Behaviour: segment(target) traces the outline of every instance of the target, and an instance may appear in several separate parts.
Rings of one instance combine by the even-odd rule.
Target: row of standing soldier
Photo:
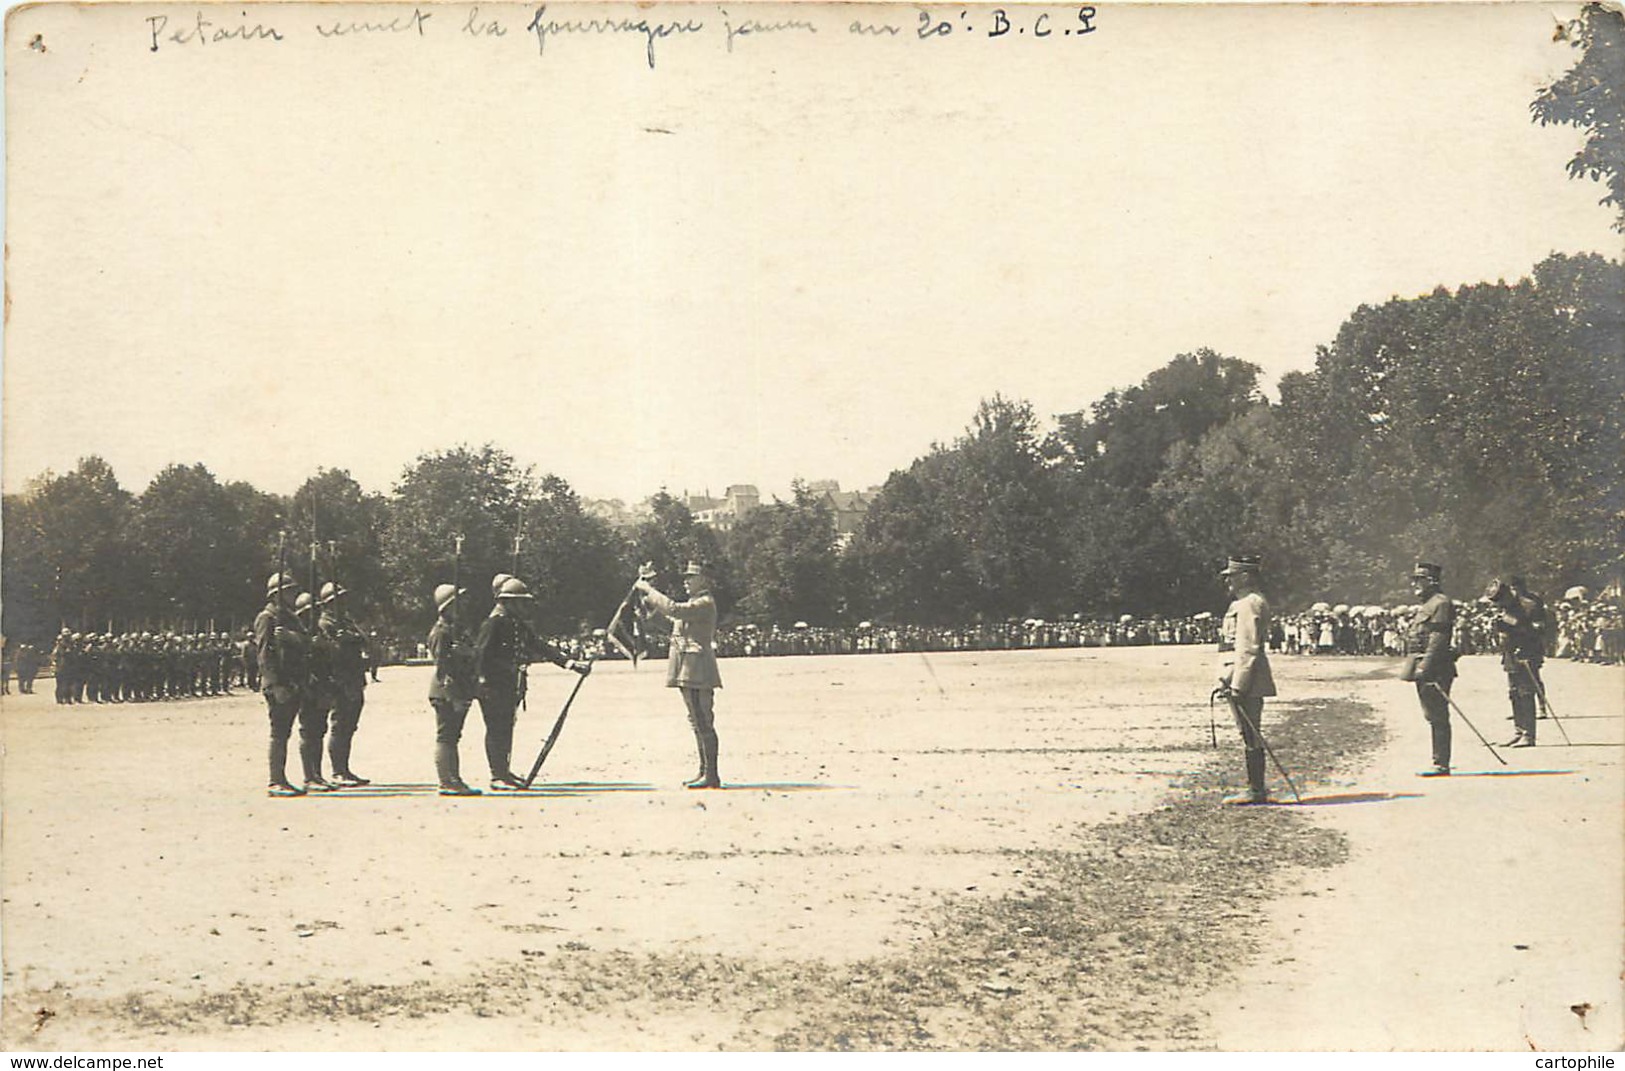
[[[367,675],[366,636],[345,611],[346,590],[334,581],[323,585],[318,593],[304,592],[286,571],[271,575],[266,584],[267,603],[254,621],[253,635],[270,724],[268,792],[273,797],[287,797],[370,784],[350,766],[351,749],[364,704]],[[294,723],[298,721],[303,788],[289,782],[286,769],[288,747]],[[323,740],[330,761],[331,777],[323,777]]]

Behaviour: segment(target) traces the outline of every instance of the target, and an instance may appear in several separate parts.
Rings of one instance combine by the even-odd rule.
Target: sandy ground
[[[1458,719],[1454,732],[1453,778],[1416,779],[1429,762],[1429,732],[1405,684],[1384,681],[1357,685],[1356,693],[1381,711],[1392,744],[1374,754],[1357,779],[1362,788],[1405,796],[1382,805],[1331,808],[1316,815],[1349,838],[1351,858],[1333,873],[1300,877],[1270,909],[1266,952],[1212,997],[1217,1045],[1229,1049],[1304,1049],[1618,1050],[1625,1041],[1621,972],[1625,965],[1625,780],[1621,774],[1625,677],[1619,670],[1558,661],[1543,673],[1559,722],[1539,721],[1537,749],[1497,750],[1509,763],[1503,767]],[[1475,726],[1496,746],[1512,737],[1504,679],[1492,658],[1469,659],[1452,695]]]
[[[718,705],[726,792],[683,791],[695,760],[680,705],[654,668],[605,665],[586,683],[534,795],[451,800],[433,794],[425,670],[391,669],[370,692],[354,763],[376,785],[336,796],[276,801],[263,796],[263,702],[255,695],[154,705],[56,708],[45,693],[4,703],[3,1037],[9,1047],[261,1049],[1160,1048],[1389,1048],[1617,1047],[1620,1030],[1622,672],[1594,667],[1553,666],[1551,694],[1578,745],[1507,753],[1515,768],[1565,770],[1545,776],[1414,779],[1426,749],[1413,697],[1369,660],[1280,659],[1271,737],[1317,807],[1250,809],[1215,805],[1240,763],[1231,730],[1217,755],[1207,744],[1209,650],[1150,649],[729,660]],[[535,668],[515,765],[529,763],[572,679],[545,665]],[[1506,732],[1494,664],[1474,659],[1457,694],[1486,731]],[[464,738],[464,775],[483,784],[478,713]],[[1463,767],[1483,768],[1459,731]]]

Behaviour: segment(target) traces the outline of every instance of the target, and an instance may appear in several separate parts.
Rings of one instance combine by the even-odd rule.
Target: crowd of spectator
[[[718,657],[895,653],[1216,644],[1221,620],[1206,612],[1180,618],[1120,616],[1115,620],[1088,620],[1079,615],[1060,620],[1018,619],[954,627],[865,622],[852,626],[827,627],[798,622],[788,627],[738,624],[718,629]],[[108,701],[216,694],[234,685],[252,688],[258,683],[249,643],[220,636],[193,643],[65,634],[51,653],[27,645],[5,646],[5,685],[15,668],[21,691],[31,691],[35,675],[59,675],[59,702]],[[1277,615],[1268,638],[1271,652],[1288,655],[1406,655],[1405,625],[1415,606],[1363,606],[1317,602],[1306,609]],[[1625,617],[1619,597],[1592,598],[1584,588],[1574,588],[1546,607],[1552,624],[1549,657],[1618,665],[1625,661]],[[1454,645],[1463,656],[1496,650],[1495,610],[1485,602],[1458,602]],[[428,658],[424,647],[374,633],[369,638],[369,669],[375,680],[377,667]],[[624,653],[600,629],[575,637],[553,637],[558,646],[577,657],[622,658]],[[664,636],[645,637],[650,656],[664,656]],[[66,674],[56,674],[59,660],[67,665]]]

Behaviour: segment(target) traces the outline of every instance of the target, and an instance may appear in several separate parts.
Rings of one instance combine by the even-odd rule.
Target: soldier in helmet
[[[1544,606],[1527,594],[1520,595],[1518,589],[1497,579],[1490,582],[1482,597],[1497,610],[1494,625],[1500,636],[1502,665],[1507,677],[1515,734],[1504,746],[1513,747],[1532,747],[1536,745],[1537,705],[1542,686],[1539,674],[1544,658]]]
[[[687,598],[679,603],[652,586],[653,567],[644,566],[636,585],[651,608],[674,622],[670,642],[666,685],[680,690],[696,742],[700,766],[697,776],[685,784],[693,789],[721,788],[718,766],[718,737],[715,729],[714,690],[722,686],[715,648],[717,609],[708,575],[699,563],[690,561],[682,574]]]
[[[269,794],[274,797],[301,796],[304,792],[288,782],[286,774],[287,749],[293,725],[304,703],[307,686],[309,637],[293,612],[298,585],[289,574],[279,573],[269,577],[266,585],[267,603],[256,617],[253,628],[258,662],[261,668],[263,694],[266,701],[270,723],[269,762]]]
[[[459,748],[461,733],[475,693],[472,654],[468,638],[457,623],[455,610],[457,599],[466,592],[450,584],[442,584],[435,587],[434,596],[437,617],[428,637],[427,646],[435,666],[428,695],[436,717],[435,764],[440,794],[446,796],[471,796],[481,794],[461,779]]]
[[[335,582],[327,582],[321,589],[320,632],[331,654],[332,688],[332,707],[328,747],[334,781],[341,786],[361,786],[371,783],[350,769],[351,745],[364,704],[366,681],[365,650],[366,638],[345,611],[347,590]]]
[[[32,694],[34,680],[40,668],[40,651],[30,643],[24,643],[19,647],[16,661],[17,677],[19,690],[24,694]]]
[[[307,683],[298,717],[299,724],[300,754],[306,792],[333,792],[339,787],[322,777],[322,756],[329,715],[335,705],[335,691],[333,675],[333,648],[328,638],[319,631],[314,595],[303,591],[297,598],[295,606],[296,614],[308,638]]]
[[[1406,678],[1413,681],[1431,733],[1432,768],[1422,772],[1421,776],[1450,776],[1451,744],[1449,693],[1456,675],[1452,640],[1455,624],[1455,605],[1442,591],[1442,566],[1423,561],[1416,564],[1411,576],[1413,593],[1420,603],[1407,625],[1408,650],[1412,652]]]
[[[522,618],[522,608],[534,600],[526,584],[509,576],[497,586],[496,606],[482,624],[474,645],[474,667],[482,713],[486,727],[485,745],[493,792],[522,790],[523,782],[511,769],[512,742],[515,718],[523,687],[524,666],[538,658],[585,675],[591,669],[589,663],[575,661],[538,636]]]
[[[59,633],[52,651],[52,656],[55,691],[55,702],[60,705],[73,703],[73,687],[75,650],[72,633],[65,626]]]

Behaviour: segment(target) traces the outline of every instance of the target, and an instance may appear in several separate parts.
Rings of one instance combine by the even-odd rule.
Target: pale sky
[[[728,53],[717,5],[646,9],[708,23],[706,32],[658,42],[652,71],[640,36],[553,36],[542,56],[524,30],[532,8],[480,5],[510,30],[504,39],[460,34],[468,6],[434,7],[423,32],[330,40],[316,33],[340,8],[232,6],[220,25],[275,23],[285,40],[150,45],[150,14],[187,26],[197,7],[37,8],[13,16],[7,40],[9,323],[5,338],[4,487],[96,452],[137,492],[165,463],[201,461],[219,476],[286,494],[322,466],[348,469],[369,490],[386,491],[419,452],[490,440],[595,498],[751,483],[783,495],[795,476],[866,487],[963,429],[983,396],[1027,398],[1047,422],[1202,345],[1261,365],[1270,389],[1283,372],[1305,368],[1357,304],[1525,274],[1550,251],[1621,253],[1599,184],[1566,177],[1580,132],[1530,123],[1530,98],[1579,56],[1551,34],[1578,4],[1379,8],[1102,8],[1092,35],[987,39],[988,8],[935,9],[976,32],[919,42],[916,6],[871,11],[903,32],[877,41],[846,34],[854,9],[791,12],[820,30],[738,38]],[[1077,8],[1051,7],[1052,16],[1049,29],[1071,25]]]

